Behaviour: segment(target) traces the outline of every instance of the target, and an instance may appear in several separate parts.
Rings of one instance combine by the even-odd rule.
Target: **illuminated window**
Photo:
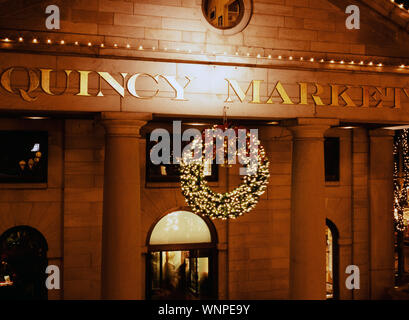
[[[240,23],[243,18],[244,8],[244,4],[243,0],[203,0],[202,3],[202,8],[204,15],[209,23],[213,26],[219,29],[227,29],[232,28],[236,26]]]
[[[151,245],[166,244],[195,243],[207,243],[211,242],[211,235],[208,227],[204,220],[198,216],[190,212],[184,211],[177,211],[164,216],[156,225],[151,234],[150,243]]]
[[[339,261],[338,252],[338,232],[336,227],[331,221],[327,219],[326,222],[326,295],[327,299],[338,299],[339,294],[338,279],[338,259]]]
[[[40,131],[33,132],[29,131],[0,131],[0,182],[7,183],[43,183],[47,182],[48,156],[48,133]]]

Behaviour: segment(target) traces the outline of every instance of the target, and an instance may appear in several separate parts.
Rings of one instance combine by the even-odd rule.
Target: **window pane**
[[[340,181],[340,142],[339,138],[325,138],[324,145],[324,149],[325,171],[325,181]]]
[[[47,182],[48,135],[47,132],[12,131],[0,131],[0,182],[9,183],[14,183]]]

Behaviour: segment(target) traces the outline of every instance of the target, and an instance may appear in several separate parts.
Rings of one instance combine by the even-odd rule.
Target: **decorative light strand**
[[[366,62],[362,60],[357,64],[354,60],[344,59],[337,60],[333,59],[325,59],[321,57],[302,57],[304,56],[297,57],[292,55],[286,56],[281,55],[273,56],[270,54],[265,56],[260,53],[251,54],[249,51],[244,54],[240,54],[236,51],[233,55],[226,52],[220,53],[212,52],[211,55],[236,56],[250,58],[286,61],[291,63],[320,64],[325,63],[329,65],[335,65],[347,67],[358,66],[366,66],[374,68],[378,68],[389,67],[396,68],[399,70],[409,70],[409,63],[402,63],[395,65],[372,61],[368,61]],[[153,51],[174,52],[179,53],[181,52],[191,54],[210,54],[202,51],[196,52],[191,49],[183,49],[177,48],[172,50],[168,48],[160,49],[154,46],[150,49],[146,49],[141,45],[133,47],[128,43],[122,46],[116,43],[110,46],[103,43],[96,44],[89,41],[82,44],[77,41],[70,43],[64,40],[54,41],[50,39],[46,39],[45,43],[49,46],[59,45],[68,46],[85,46],[90,48],[117,49],[137,50],[142,51],[149,50]],[[8,37],[0,38],[0,42],[11,44],[14,43],[26,44],[39,45],[40,41],[35,36],[31,41],[27,42],[21,35],[14,40]]]
[[[246,168],[256,174],[250,175],[244,175],[242,183],[232,191],[224,193],[216,193],[211,190],[208,185],[204,175],[204,169],[205,163],[204,154],[199,160],[195,160],[187,161],[189,158],[187,155],[182,159],[180,167],[181,175],[181,189],[187,203],[195,213],[206,215],[213,219],[219,218],[225,220],[230,218],[234,219],[254,209],[261,195],[266,191],[269,178],[269,162],[266,156],[264,149],[260,144],[260,140],[256,139],[256,144],[258,145],[257,166],[252,165],[251,161],[247,160]],[[203,142],[198,139],[193,141],[193,150]],[[212,144],[205,145],[204,150],[215,147]],[[247,144],[249,144],[250,137],[250,133],[247,133]],[[225,141],[225,150],[230,148]],[[234,138],[229,144],[237,143]],[[217,130],[218,126],[214,126],[211,130]],[[243,154],[238,154],[239,157],[245,158]]]
[[[394,158],[393,178],[394,192],[394,202],[393,207],[394,211],[395,227],[397,231],[404,231],[409,223],[408,217],[405,217],[405,210],[408,206],[409,175],[409,158],[408,129],[397,131],[395,136],[393,152]],[[401,178],[399,175],[399,168],[401,164],[402,169]]]
[[[398,8],[406,12],[409,12],[409,9],[406,9],[403,3],[399,4],[394,0],[390,0],[391,4],[392,3]]]

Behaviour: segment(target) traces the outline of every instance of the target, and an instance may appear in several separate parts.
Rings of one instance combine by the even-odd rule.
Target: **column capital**
[[[293,132],[294,138],[323,138],[325,131],[332,126],[336,126],[340,124],[338,119],[316,118],[298,118],[296,119],[287,120],[282,124],[286,125],[289,130]]]
[[[141,127],[145,125],[148,121],[152,119],[152,114],[150,113],[119,112],[101,112],[99,119],[105,128],[107,135],[112,136],[128,136],[139,137]]]

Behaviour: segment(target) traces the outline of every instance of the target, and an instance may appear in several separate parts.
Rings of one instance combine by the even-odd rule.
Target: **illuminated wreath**
[[[230,218],[234,219],[243,214],[252,210],[256,205],[261,195],[266,191],[269,177],[269,162],[266,156],[264,149],[257,138],[258,151],[257,158],[257,167],[253,168],[255,174],[251,175],[244,175],[241,184],[231,192],[223,193],[215,193],[209,187],[204,174],[204,157],[198,161],[186,164],[181,160],[181,189],[187,203],[195,213],[206,215],[213,219],[218,218],[225,219]],[[247,160],[246,169],[252,170],[250,161]]]

